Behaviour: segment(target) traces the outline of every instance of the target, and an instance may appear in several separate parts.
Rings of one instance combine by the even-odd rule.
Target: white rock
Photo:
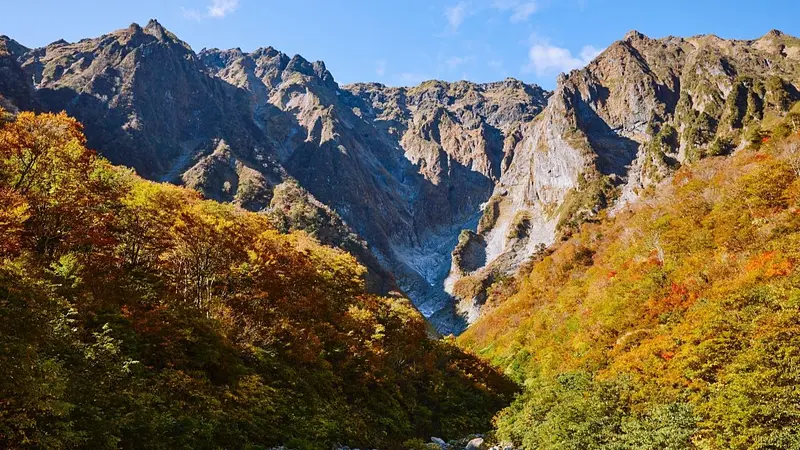
[[[484,439],[482,438],[476,438],[474,439],[473,439],[466,445],[465,450],[482,450],[485,448],[484,445]]]

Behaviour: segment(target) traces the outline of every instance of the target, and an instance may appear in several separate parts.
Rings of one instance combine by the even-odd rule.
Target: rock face
[[[370,269],[369,286],[377,292],[404,291],[440,331],[457,333],[479,315],[488,288],[497,277],[510,273],[555,239],[608,206],[620,207],[681,164],[734,149],[754,119],[783,114],[798,97],[800,45],[797,40],[774,31],[755,41],[728,41],[713,37],[651,39],[632,31],[585,68],[560,77],[554,93],[511,79],[491,84],[428,82],[409,88],[367,84],[339,86],[324,64],[286,55],[270,47],[247,53],[238,49],[194,51],[154,20],[145,27],[134,25],[101,37],[73,43],[60,41],[32,50],[0,36],[0,107],[65,111],[83,121],[90,144],[113,162],[135,168],[144,177],[191,186],[212,198],[270,214],[281,229],[307,229],[326,243],[349,249]]]
[[[249,93],[252,119],[267,137],[280,165],[308,191],[342,216],[370,245],[378,260],[395,275],[401,288],[411,296],[418,308],[444,332],[459,332],[465,325],[453,312],[451,300],[441,288],[450,264],[450,254],[459,232],[477,221],[481,203],[487,200],[501,172],[506,127],[511,124],[530,120],[542,109],[547,92],[514,80],[486,85],[431,82],[415,88],[390,88],[372,83],[339,87],[322,62],[310,63],[299,56],[289,57],[269,47],[247,54],[239,50],[203,50],[199,56],[213,76]]]
[[[153,179],[174,180],[191,168],[200,155],[209,155],[218,150],[224,140],[243,164],[254,165],[259,154],[269,154],[271,150],[264,147],[258,128],[245,116],[248,104],[246,95],[223,81],[208,76],[202,63],[189,47],[155,21],[151,21],[145,28],[135,25],[95,39],[86,39],[73,44],[61,41],[27,52],[18,59],[28,78],[33,81],[37,99],[45,110],[65,110],[79,118],[86,126],[90,145],[101,150],[112,162],[134,167],[142,176]],[[259,163],[259,170],[278,180],[263,165]]]
[[[612,45],[586,67],[561,76],[545,110],[535,119],[507,135],[504,167],[472,241],[485,243],[486,264],[483,268],[454,267],[445,285],[459,298],[458,309],[469,318],[475,318],[486,298],[485,289],[498,276],[513,272],[522,263],[602,209],[613,205],[612,212],[635,200],[642,189],[652,186],[679,166],[703,157],[731,152],[745,139],[759,138],[755,124],[766,118],[784,116],[795,101],[800,100],[800,40],[774,31],[755,41],[730,41],[711,36],[653,39],[633,31]]]
[[[411,281],[401,286],[414,297],[424,299],[416,304],[438,324],[447,323],[450,330],[459,331],[463,326],[459,319],[452,323],[452,301],[442,288],[451,264],[451,254],[461,230],[476,227],[480,213],[480,205],[488,200],[503,171],[505,142],[509,132],[522,123],[532,120],[541,109],[548,94],[539,88],[512,79],[503,82],[480,85],[466,82],[448,83],[433,81],[411,88],[390,88],[375,84],[360,84],[344,87],[352,95],[344,97],[352,111],[370,124],[375,131],[377,142],[386,143],[386,153],[399,155],[402,171],[397,177],[407,190],[409,218],[401,220],[410,226],[394,230],[389,239],[389,251],[400,264],[391,268],[399,277]]]
[[[18,58],[30,50],[6,36],[0,36],[0,107],[15,112],[19,109],[32,109],[36,106],[33,100],[33,95],[31,87],[24,72],[17,62]]]

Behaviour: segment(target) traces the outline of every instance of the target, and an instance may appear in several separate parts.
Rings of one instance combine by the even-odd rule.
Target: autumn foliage
[[[528,449],[800,449],[800,271],[800,136],[764,141],[761,146],[742,149],[731,156],[709,158],[682,169],[640,200],[612,216],[586,225],[517,277],[514,291],[489,298],[488,313],[460,338],[461,344],[488,358],[525,386],[525,392],[497,418],[498,435]]]
[[[514,385],[478,359],[457,349],[451,341],[428,340],[425,321],[405,299],[366,295],[362,269],[349,254],[322,246],[301,232],[284,235],[275,231],[266,217],[199,198],[199,194],[182,188],[143,181],[131,172],[114,167],[85,148],[80,124],[65,115],[22,113],[0,125],[0,374],[0,448],[259,448],[287,444],[293,448],[330,448],[334,443],[396,449],[408,438],[436,435],[453,438],[489,428],[492,415],[508,401]]]

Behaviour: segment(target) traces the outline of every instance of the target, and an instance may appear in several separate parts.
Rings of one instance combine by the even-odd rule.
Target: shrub
[[[531,227],[531,221],[532,219],[530,213],[526,211],[518,211],[510,225],[507,239],[511,240],[514,239],[523,239],[529,236],[528,235]]]
[[[731,152],[733,144],[729,138],[721,136],[717,136],[708,147],[705,153],[708,156],[718,156],[725,155]]]
[[[479,234],[483,234],[491,230],[495,226],[500,214],[500,205],[502,201],[502,196],[495,194],[487,202],[483,210],[483,214],[480,219],[477,231]]]

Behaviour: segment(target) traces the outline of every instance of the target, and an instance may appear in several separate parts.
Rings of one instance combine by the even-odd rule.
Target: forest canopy
[[[429,339],[424,319],[407,300],[365,294],[362,267],[347,253],[323,246],[302,232],[279,234],[266,216],[204,199],[195,191],[141,180],[131,170],[115,167],[86,148],[81,124],[66,115],[23,113],[14,116],[0,110],[0,374],[0,446],[7,448],[259,448],[287,444],[294,448],[327,448],[339,444],[401,448],[405,439],[437,435],[452,439],[489,427],[492,416],[509,401],[516,386],[480,360],[458,349],[451,341]]]

